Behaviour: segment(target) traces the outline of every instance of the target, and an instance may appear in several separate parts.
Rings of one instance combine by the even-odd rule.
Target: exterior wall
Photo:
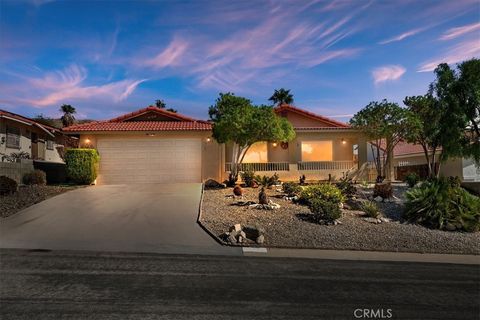
[[[26,159],[22,159],[20,163],[0,162],[0,176],[6,176],[10,178],[15,180],[19,185],[22,181],[23,175],[30,172],[34,170],[33,161]]]
[[[352,135],[352,133],[328,132],[297,132],[297,136],[295,140],[290,145],[295,145],[291,157],[296,162],[301,161],[302,157],[301,150],[302,141],[313,141],[330,140],[334,143],[332,144],[333,150],[333,161],[349,161],[353,160],[353,145],[358,143],[358,135]],[[345,144],[341,143],[344,138]]]
[[[210,178],[221,181],[224,167],[223,150],[223,146],[219,144],[210,138],[211,134],[210,132],[202,132],[155,132],[157,139],[158,137],[171,138],[197,138],[202,140],[202,181],[206,180]],[[145,132],[134,132],[130,133],[118,132],[106,133],[89,133],[80,135],[79,147],[85,147],[96,148],[98,139],[104,137],[110,137],[115,136],[119,138],[126,137],[145,137]]]

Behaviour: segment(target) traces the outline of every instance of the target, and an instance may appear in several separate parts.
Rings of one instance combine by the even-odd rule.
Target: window
[[[16,127],[13,127],[7,126],[6,131],[6,147],[9,148],[13,148],[20,149],[20,129]]]
[[[46,144],[46,148],[49,150],[53,150],[54,148],[54,142],[51,140],[47,140]]]
[[[257,142],[252,145],[247,152],[243,160],[243,163],[266,163],[268,162],[267,151],[267,143],[265,142]]]
[[[302,161],[306,162],[311,161],[333,161],[333,145],[332,141],[303,141],[301,146],[302,154]]]

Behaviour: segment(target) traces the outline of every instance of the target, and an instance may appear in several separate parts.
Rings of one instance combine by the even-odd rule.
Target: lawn
[[[5,218],[14,214],[30,206],[62,193],[78,188],[80,186],[70,186],[66,185],[56,186],[32,185],[30,186],[20,186],[18,191],[14,194],[0,196],[0,217]]]
[[[319,225],[311,220],[311,214],[308,208],[285,199],[284,194],[274,189],[269,189],[268,194],[271,200],[280,205],[281,209],[271,210],[261,210],[248,207],[231,205],[235,202],[231,197],[232,189],[205,190],[203,198],[201,224],[213,234],[219,237],[235,224],[258,226],[264,230],[265,241],[262,246],[271,247],[284,247],[353,250],[435,253],[480,254],[480,233],[451,232],[429,229],[416,224],[405,223],[401,218],[404,204],[404,193],[407,187],[403,184],[395,184],[394,189],[395,197],[393,201],[378,204],[384,218],[388,218],[391,222],[374,223],[368,222],[364,219],[363,212],[356,210],[350,210],[347,205],[342,211],[342,216],[337,225]],[[244,188],[244,201],[258,201],[258,195],[259,189]],[[358,194],[366,196],[372,193],[371,189],[357,185]],[[243,245],[257,246],[253,241]]]

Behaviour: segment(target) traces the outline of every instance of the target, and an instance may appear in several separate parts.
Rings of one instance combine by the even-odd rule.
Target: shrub
[[[373,197],[375,197],[379,196],[385,199],[391,198],[393,194],[393,190],[391,184],[389,183],[378,183],[374,185]]]
[[[462,188],[454,185],[447,179],[438,179],[426,182],[421,185],[414,188],[406,193],[407,201],[404,215],[407,220],[419,223],[431,228],[452,230],[457,229],[462,229],[469,232],[478,231],[480,228],[480,198],[472,195]]]
[[[319,198],[315,198],[310,201],[308,205],[309,208],[313,214],[315,221],[319,221],[324,220],[332,221],[337,219],[341,217],[341,211],[338,203],[337,203]]]
[[[46,185],[46,174],[44,171],[40,170],[35,170],[33,171],[25,174],[22,179],[23,184],[28,185]]]
[[[348,198],[353,198],[351,197],[355,196],[357,190],[353,183],[351,179],[343,178],[336,184],[337,188],[339,188],[344,196]]]
[[[302,187],[297,184],[298,183],[292,182],[286,182],[282,184],[283,191],[284,193],[288,195],[286,196],[294,196],[300,194],[301,190],[302,192]]]
[[[68,149],[65,154],[65,159],[67,167],[67,175],[69,179],[78,184],[90,184],[94,182],[97,176],[99,156],[97,150],[93,149]]]
[[[18,189],[18,185],[16,181],[8,177],[4,176],[0,176],[0,195],[6,195],[15,193]]]
[[[255,183],[255,172],[251,170],[247,170],[240,173],[241,177],[243,181],[247,187],[253,187]]]
[[[377,218],[379,215],[380,214],[379,209],[376,203],[372,201],[366,201],[361,204],[360,208],[368,217]]]
[[[420,181],[420,178],[418,174],[414,172],[412,172],[405,176],[405,181],[411,189],[412,188]]]
[[[308,205],[315,199],[323,200],[334,203],[338,206],[341,203],[345,200],[345,198],[340,190],[336,186],[329,184],[319,184],[317,185],[313,185],[305,187],[300,193],[300,197],[299,202]]]
[[[264,176],[260,176],[260,175],[255,176],[255,181],[262,186],[267,188],[278,183],[278,174],[275,173],[274,175],[270,177],[265,175]]]

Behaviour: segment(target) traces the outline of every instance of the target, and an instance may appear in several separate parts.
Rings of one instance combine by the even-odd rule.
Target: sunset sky
[[[274,89],[285,87],[293,92],[296,106],[344,121],[371,101],[386,98],[400,103],[406,95],[424,94],[433,78],[433,70],[441,61],[453,64],[474,57],[480,57],[480,5],[478,0],[352,1],[149,1],[0,1],[0,108],[29,116],[41,114],[58,117],[60,104],[70,104],[76,107],[79,118],[106,119],[147,106],[157,99],[164,99],[167,105],[186,115],[206,119],[208,107],[213,104],[219,92],[230,92],[250,98],[255,104],[266,104]]]

